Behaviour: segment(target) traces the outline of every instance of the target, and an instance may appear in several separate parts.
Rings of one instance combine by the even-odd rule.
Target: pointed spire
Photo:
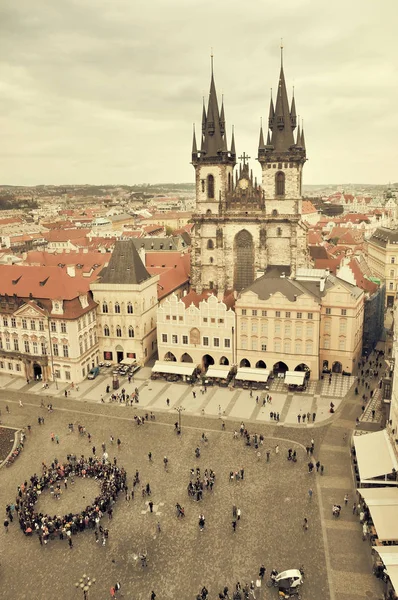
[[[268,130],[267,135],[267,146],[270,146],[271,144],[271,140],[270,133]]]
[[[222,135],[224,135],[225,131],[225,120],[224,107],[224,103],[223,94],[222,97],[222,101],[220,117],[220,127]]]
[[[231,148],[230,152],[232,157],[235,157],[236,155],[235,143],[234,130],[234,126],[232,126],[232,133],[231,144]]]
[[[301,145],[304,150],[306,149],[305,143],[304,128],[303,122],[302,120],[301,137]]]
[[[262,120],[261,118],[260,124],[260,128],[259,145],[259,150],[264,150],[265,148],[264,141],[264,137],[262,124]]]
[[[296,145],[300,147],[301,147],[301,131],[300,124],[299,122],[297,132]]]
[[[275,111],[274,107],[272,95],[272,87],[271,89],[270,107],[269,110],[269,120],[268,118],[269,124],[269,128],[273,130],[274,124]]]
[[[215,83],[213,53],[211,53],[211,75],[209,95],[206,108],[204,99],[203,98],[202,119],[202,132],[200,149],[200,153],[197,160],[201,161],[203,158],[208,162],[235,162],[235,156],[229,153],[226,132],[226,127],[224,103],[224,99],[222,97],[221,110],[219,108]]]
[[[205,106],[205,100],[203,96],[203,103],[202,120],[202,132],[204,133],[206,129],[206,124],[207,120]]]
[[[297,123],[297,119],[295,102],[294,91],[294,86],[293,88],[293,93],[291,106],[290,115],[290,119],[293,130],[296,128]]]
[[[269,128],[272,130],[272,138],[271,142],[276,151],[288,151],[290,147],[294,144],[293,130],[286,87],[283,65],[283,47],[281,44],[281,66],[278,87],[277,97],[275,107],[273,125],[275,125]]]
[[[194,155],[197,156],[197,146],[195,130],[195,123],[193,126],[193,137],[192,152],[192,156],[194,159]]]

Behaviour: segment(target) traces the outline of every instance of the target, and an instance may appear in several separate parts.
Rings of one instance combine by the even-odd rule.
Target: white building
[[[114,251],[107,267],[102,271],[98,280],[90,285],[95,300],[98,304],[98,336],[102,360],[108,360],[119,363],[126,358],[131,358],[141,365],[145,364],[156,350],[156,316],[158,275],[151,276],[146,269],[134,245],[134,241],[130,239],[116,242]]]
[[[203,368],[213,364],[220,365],[234,364],[234,338],[235,314],[232,308],[234,301],[234,297],[232,293],[221,301],[209,291],[199,295],[191,291],[187,296],[180,299],[174,294],[167,298],[157,310],[158,333],[158,352],[160,361],[168,360],[193,363]]]

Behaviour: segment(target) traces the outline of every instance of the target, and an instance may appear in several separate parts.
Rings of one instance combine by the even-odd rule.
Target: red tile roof
[[[314,260],[314,268],[317,269],[329,269],[329,270],[332,274],[336,274],[336,272],[340,264],[344,257],[340,256],[339,258],[317,259]]]
[[[20,297],[29,297],[31,293],[34,298],[43,299],[56,299],[71,300],[89,291],[90,278],[86,278],[82,276],[78,275],[71,277],[67,274],[65,270],[58,267],[52,266],[0,265],[1,293],[11,295],[16,294]]]
[[[357,286],[366,291],[372,294],[378,289],[378,285],[365,277],[357,260],[353,258],[348,265],[353,273],[355,281]]]
[[[319,232],[315,231],[311,228],[308,232],[308,244],[311,245],[317,245],[322,243],[323,239]]]
[[[302,203],[302,214],[307,214],[316,213],[318,212],[314,205],[313,205],[311,201],[307,200],[303,200]]]
[[[178,252],[153,252],[145,254],[145,265],[148,272],[152,275],[160,275],[158,286],[158,299],[164,298],[180,287],[189,283],[190,271],[190,254],[186,253],[182,254]]]
[[[184,297],[181,299],[187,308],[193,304],[198,308],[201,301],[207,301],[210,296],[215,295],[213,290],[206,290],[199,294],[192,290]],[[233,292],[227,291],[223,297],[222,302],[226,304],[227,308],[233,308],[235,304],[235,297]]]
[[[90,230],[91,229],[79,229],[75,228],[75,229],[52,230],[43,234],[43,237],[49,241],[47,242],[62,242],[73,241],[77,239],[86,237]]]

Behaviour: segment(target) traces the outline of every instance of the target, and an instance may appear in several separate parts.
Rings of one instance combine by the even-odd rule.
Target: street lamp
[[[94,578],[91,579],[88,575],[84,574],[83,575],[77,583],[76,581],[75,585],[76,589],[81,589],[83,592],[83,600],[88,600],[89,595],[89,591],[92,585],[96,583],[96,579]]]
[[[178,413],[178,418],[179,430],[181,433],[181,412],[185,410],[185,408],[181,406],[177,407],[175,407],[175,409]]]

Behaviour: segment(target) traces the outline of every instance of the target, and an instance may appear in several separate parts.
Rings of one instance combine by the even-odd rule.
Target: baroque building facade
[[[249,168],[248,157],[243,153],[241,166],[234,177],[234,170],[237,158],[233,131],[230,148],[227,142],[224,103],[219,110],[213,71],[211,75],[210,91],[207,109],[203,105],[201,138],[199,147],[194,133],[192,151],[192,163],[195,169],[196,197],[196,209],[192,219],[194,226],[192,236],[191,280],[193,288],[200,294],[204,289],[212,289],[222,293],[227,290],[242,291],[273,266],[285,266],[288,272],[294,274],[298,268],[309,266],[309,257],[307,247],[307,227],[301,218],[302,208],[302,172],[306,159],[304,132],[299,126],[295,137],[294,132],[297,127],[295,99],[289,104],[282,63],[275,106],[271,97],[266,142],[261,126],[258,153],[258,160],[262,169],[262,184],[258,184]]]

